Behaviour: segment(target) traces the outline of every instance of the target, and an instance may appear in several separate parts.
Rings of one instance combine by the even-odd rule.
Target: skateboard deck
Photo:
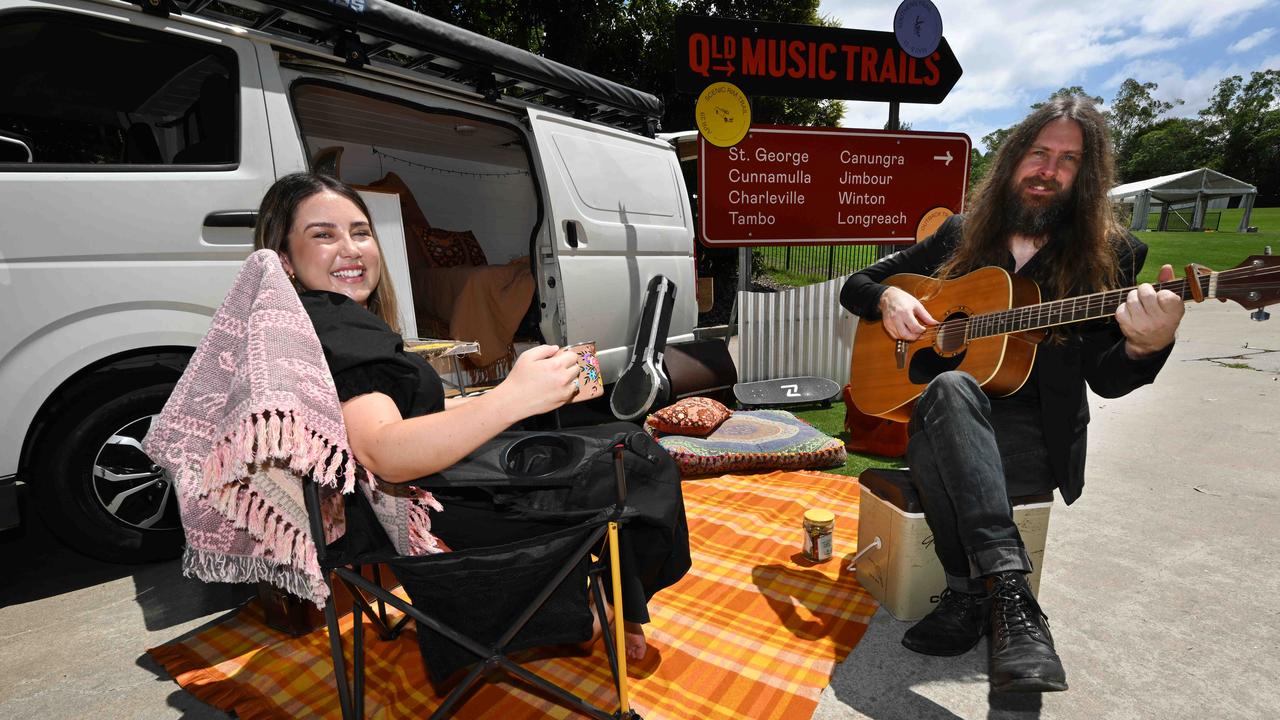
[[[733,391],[738,403],[744,407],[766,407],[821,403],[825,406],[829,406],[833,398],[839,395],[841,388],[836,382],[826,378],[811,376],[784,378],[734,384]]]

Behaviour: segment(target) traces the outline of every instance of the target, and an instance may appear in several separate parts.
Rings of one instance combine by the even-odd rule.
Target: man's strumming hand
[[[914,341],[919,338],[927,327],[938,324],[919,300],[905,291],[890,285],[882,294],[879,301],[879,308],[886,333],[893,339]]]

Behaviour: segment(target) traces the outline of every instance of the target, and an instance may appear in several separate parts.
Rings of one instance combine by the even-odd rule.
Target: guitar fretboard
[[[1101,318],[1111,316],[1134,287],[1118,289],[972,316],[963,321],[966,327],[966,338],[972,339],[1040,329]],[[1152,285],[1157,290],[1168,290],[1176,294],[1185,301],[1194,298],[1186,278]],[[1197,278],[1204,296],[1209,296],[1210,275]]]

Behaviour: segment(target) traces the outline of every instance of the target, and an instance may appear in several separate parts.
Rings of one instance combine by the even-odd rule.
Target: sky
[[[1280,1],[1260,0],[933,0],[942,18],[943,33],[962,67],[962,76],[941,104],[901,104],[900,119],[914,130],[968,133],[975,148],[985,151],[980,139],[991,131],[1017,124],[1030,110],[1030,104],[1041,101],[1059,88],[1077,85],[1110,104],[1125,78],[1157,83],[1156,99],[1186,101],[1167,115],[1193,117],[1204,107],[1217,81],[1234,74],[1247,78],[1253,70],[1280,69]],[[835,19],[843,28],[891,31],[899,0],[821,0],[819,14]],[[881,129],[888,118],[887,103],[847,102],[844,126]]]

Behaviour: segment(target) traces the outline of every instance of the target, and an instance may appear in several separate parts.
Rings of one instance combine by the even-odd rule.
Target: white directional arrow
[[[933,160],[940,160],[945,161],[945,165],[948,167],[953,158],[948,148],[945,155],[941,155],[933,156]]]

